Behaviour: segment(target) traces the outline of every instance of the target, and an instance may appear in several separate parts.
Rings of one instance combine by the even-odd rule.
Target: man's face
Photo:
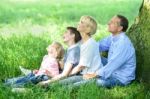
[[[121,32],[123,27],[121,26],[120,25],[120,19],[117,17],[115,16],[109,21],[108,26],[108,31],[112,33],[113,34],[117,34],[115,33]]]
[[[63,35],[63,41],[66,43],[72,40],[74,40],[74,34],[70,33],[70,30],[66,30]]]

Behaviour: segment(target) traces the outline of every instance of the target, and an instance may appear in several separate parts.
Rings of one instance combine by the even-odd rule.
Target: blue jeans
[[[72,76],[65,79],[59,81],[60,84],[63,85],[68,85],[70,87],[77,87],[81,85],[87,84],[88,83],[92,83],[92,82],[99,86],[106,87],[122,86],[124,86],[124,84],[120,82],[120,81],[115,78],[111,77],[107,79],[97,78],[90,79],[86,80],[83,79],[83,76],[79,75],[81,76]]]
[[[15,87],[22,87],[26,84],[31,83],[36,84],[40,82],[41,81],[45,81],[49,79],[49,77],[45,75],[34,76],[36,75],[32,73],[31,73],[26,76],[12,78],[10,79],[6,79],[5,81],[5,85]]]
[[[101,57],[101,61],[104,67],[107,63],[107,58],[106,58],[102,56]]]
[[[125,85],[115,78],[111,77],[107,79],[99,78],[96,79],[96,83],[98,86],[109,87],[119,86],[123,86]]]

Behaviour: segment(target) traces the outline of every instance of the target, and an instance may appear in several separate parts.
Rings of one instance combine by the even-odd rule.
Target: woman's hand
[[[97,76],[96,73],[91,73],[93,74],[85,74],[83,75],[83,79],[87,80],[88,79],[95,78]]]

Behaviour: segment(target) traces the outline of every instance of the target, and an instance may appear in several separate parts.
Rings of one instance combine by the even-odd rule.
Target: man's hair
[[[124,16],[120,15],[116,15],[120,20],[120,26],[124,27],[123,28],[122,31],[125,32],[126,32],[126,31],[128,27],[128,23],[129,25],[128,19]]]
[[[89,16],[82,16],[80,20],[81,21],[85,22],[90,28],[90,32],[89,35],[94,35],[96,33],[97,27],[97,23],[93,17]]]
[[[71,31],[69,32],[75,35],[75,43],[76,43],[81,40],[81,36],[79,32],[78,30],[77,32],[77,28],[73,27],[67,27],[67,30]]]

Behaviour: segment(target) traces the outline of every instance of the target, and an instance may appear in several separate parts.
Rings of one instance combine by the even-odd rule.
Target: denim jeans
[[[79,87],[78,86],[90,83],[94,83],[98,86],[107,87],[108,88],[116,86],[123,86],[125,85],[118,80],[114,78],[105,79],[99,78],[94,79],[96,78],[92,79],[85,80],[83,79],[78,80],[78,79],[75,80],[76,77],[71,77],[71,80],[70,78],[68,79],[63,80],[63,83],[60,84],[65,84],[69,85],[69,88],[71,86],[75,87]],[[77,81],[75,82],[73,84],[73,81]],[[70,85],[69,84],[70,81]]]
[[[35,76],[35,74],[31,73],[26,76],[17,77],[9,79],[6,79],[5,81],[5,85],[15,87],[22,87],[26,84],[27,84],[31,83],[36,84],[41,81],[45,81],[49,79],[49,77],[45,75],[44,75]]]
[[[101,57],[101,61],[104,67],[107,63],[107,58],[106,58],[102,56]]]
[[[83,76],[79,75],[81,76],[72,76],[65,79],[59,81],[59,84],[64,85],[66,85],[70,87],[77,87],[81,85],[83,85],[89,83],[94,83],[98,86],[107,87],[122,86],[124,86],[124,84],[120,82],[120,81],[115,78],[111,77],[107,79],[97,78],[90,79],[86,80],[83,79]]]
[[[120,81],[115,78],[111,77],[107,79],[104,79],[100,77],[96,79],[96,83],[98,86],[109,87],[120,86],[124,86],[124,84],[120,82]]]

